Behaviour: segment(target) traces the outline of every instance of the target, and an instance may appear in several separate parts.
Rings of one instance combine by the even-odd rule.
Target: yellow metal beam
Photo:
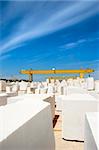
[[[35,70],[29,69],[31,70],[21,70],[20,72],[21,74],[25,74],[29,75],[29,81],[32,81],[33,80],[33,76],[31,75],[36,74],[79,74],[82,79],[84,76],[84,74],[91,73],[95,71],[92,69],[86,69],[72,70]]]
[[[82,73],[86,74],[87,73],[91,73],[95,71],[92,69],[81,69],[79,70],[21,70],[20,73],[23,74],[78,74]]]

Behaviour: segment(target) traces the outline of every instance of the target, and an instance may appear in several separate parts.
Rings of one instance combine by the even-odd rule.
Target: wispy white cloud
[[[11,21],[16,18],[17,18],[21,15],[25,16],[16,24],[14,31],[12,30],[11,34],[9,34],[9,36],[1,42],[0,49],[0,53],[5,53],[9,48],[9,51],[15,49],[13,48],[19,45],[19,44],[31,39],[46,35],[66,27],[71,26],[77,23],[82,21],[87,18],[97,13],[99,9],[98,5],[97,5],[96,1],[86,2],[82,1],[78,1],[70,3],[61,2],[63,3],[61,3],[57,2],[51,3],[47,1],[45,3],[45,1],[37,3],[35,2],[31,4],[31,2],[14,2],[10,1],[10,3],[8,6],[6,16],[4,20],[2,21],[7,22]],[[78,43],[72,43],[67,46],[71,47]],[[85,41],[79,41],[79,43],[83,43]],[[34,3],[34,7],[33,5]]]
[[[2,52],[0,53],[1,55],[7,53],[11,51],[13,51],[20,47],[24,47],[23,46],[27,44],[25,43],[20,43],[15,45],[14,45],[11,47],[6,49]]]
[[[3,61],[4,60],[12,56],[9,54],[5,55],[0,56],[0,61]],[[1,63],[2,63],[3,62],[1,62]]]
[[[74,42],[76,43],[69,43],[63,46],[67,49],[73,48],[78,45],[78,43]]]
[[[84,39],[81,39],[74,42],[68,43],[67,43],[61,46],[61,48],[66,49],[70,49],[78,46],[86,42],[88,40]]]
[[[95,37],[95,38],[81,39],[74,42],[68,43],[65,44],[60,47],[61,48],[63,49],[61,50],[70,49],[76,47],[87,42],[92,42],[98,40],[99,40],[99,38]]]
[[[83,43],[87,41],[86,39],[81,39],[76,42],[79,44]]]

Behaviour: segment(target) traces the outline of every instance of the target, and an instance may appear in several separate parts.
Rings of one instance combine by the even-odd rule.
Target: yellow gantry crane
[[[33,79],[33,74],[79,74],[81,79],[82,78],[84,77],[84,74],[91,73],[95,71],[92,69],[86,69],[72,70],[58,70],[54,69],[50,70],[35,70],[29,69],[31,70],[21,70],[20,72],[21,74],[25,74],[29,75],[29,81],[32,81]]]

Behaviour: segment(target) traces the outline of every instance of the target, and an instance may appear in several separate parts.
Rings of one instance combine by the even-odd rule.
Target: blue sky
[[[78,1],[71,0],[68,1],[64,0],[60,1],[44,0],[36,1],[32,0],[28,1],[8,1],[0,1],[0,76],[7,77],[15,76],[18,77],[26,77],[21,75],[18,72],[22,69],[30,69],[28,68],[37,69],[50,69],[54,67],[57,69],[71,69],[90,68],[95,69],[95,73],[92,75],[97,79],[99,75],[99,18],[99,0],[88,1],[90,0],[76,0]],[[39,75],[33,78],[36,79],[42,79],[46,76],[39,76]]]

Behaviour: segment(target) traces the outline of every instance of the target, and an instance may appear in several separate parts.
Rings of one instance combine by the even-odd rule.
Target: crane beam
[[[87,73],[91,73],[95,71],[92,69],[81,69],[79,70],[21,70],[20,73],[23,74],[78,74],[82,73],[86,74]]]
[[[29,75],[29,80],[32,81],[32,75],[35,74],[79,74],[82,79],[84,76],[84,74],[91,73],[95,71],[92,69],[86,69],[72,70],[35,70],[29,69],[31,70],[21,70],[20,72],[21,74],[25,74]]]

